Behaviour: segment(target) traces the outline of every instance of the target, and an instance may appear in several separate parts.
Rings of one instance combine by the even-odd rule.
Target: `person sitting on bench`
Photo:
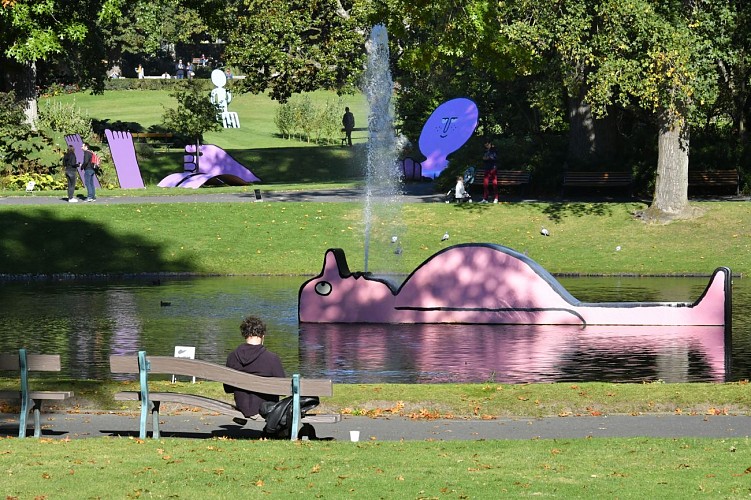
[[[254,316],[247,316],[240,325],[241,334],[247,340],[228,355],[226,366],[233,369],[255,375],[267,377],[285,377],[283,366],[278,355],[266,349],[263,344],[266,332],[266,326],[262,320]],[[246,418],[259,419],[261,404],[266,401],[279,402],[279,396],[259,393],[240,389],[224,384],[225,393],[233,393],[236,407],[241,411]]]

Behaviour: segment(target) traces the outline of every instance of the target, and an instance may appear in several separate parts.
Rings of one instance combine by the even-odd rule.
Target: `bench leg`
[[[152,439],[160,439],[159,418],[159,413],[160,401],[151,401],[152,426]]]
[[[42,400],[34,400],[34,403],[32,409],[34,424],[34,437],[37,438],[41,437],[41,424],[40,420],[41,420],[40,416],[41,412]]]
[[[18,438],[25,438],[26,436],[27,419],[28,411],[28,402],[24,405],[22,401],[21,410],[19,416],[19,429]]]

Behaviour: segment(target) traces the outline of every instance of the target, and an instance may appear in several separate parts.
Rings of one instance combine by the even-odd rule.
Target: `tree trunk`
[[[31,126],[32,130],[36,130],[36,122],[38,118],[37,94],[36,83],[36,64],[32,62],[25,64],[17,86],[17,98],[24,102],[24,112],[26,116],[26,122]]]
[[[650,210],[654,215],[659,214],[671,217],[679,217],[685,215],[689,208],[688,199],[689,131],[684,119],[666,111],[659,116],[658,161],[654,197]]]
[[[568,109],[569,135],[567,162],[575,168],[592,166],[602,169],[612,169],[613,158],[615,154],[615,141],[614,122],[612,116],[607,116],[601,119],[595,119],[592,113],[591,106],[585,100],[587,89],[583,83],[576,96],[569,96],[567,105]]]

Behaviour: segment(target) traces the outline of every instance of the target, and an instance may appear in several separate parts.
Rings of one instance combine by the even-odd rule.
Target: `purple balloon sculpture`
[[[447,156],[461,147],[471,136],[477,126],[479,113],[476,105],[472,100],[465,98],[456,98],[442,104],[433,112],[424,125],[419,140],[419,149],[426,158],[422,163],[422,174],[426,176],[437,176],[448,164]]]
[[[145,188],[136,156],[131,132],[122,132],[105,129],[105,134],[107,138],[118,178],[120,187],[124,189],[132,189]]]
[[[184,157],[184,172],[171,174],[158,183],[158,187],[182,187],[195,189],[210,181],[216,180],[224,184],[237,185],[245,185],[255,182],[262,182],[259,178],[220,147],[213,145],[201,145],[200,150],[200,157],[198,163],[198,169],[196,169],[195,153],[196,145],[187,145],[185,149],[187,153]]]
[[[83,140],[79,134],[71,134],[64,137],[67,145],[73,146],[75,153],[77,163],[80,164],[83,162],[83,148],[82,150]],[[85,185],[84,176],[83,170],[79,167],[77,170],[82,183]],[[94,187],[97,189],[101,188],[101,186],[97,176],[95,175],[93,179],[94,183]]]

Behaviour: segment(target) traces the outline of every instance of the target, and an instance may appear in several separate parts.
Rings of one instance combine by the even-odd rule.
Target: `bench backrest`
[[[739,182],[739,174],[737,170],[719,170],[717,171],[689,171],[688,175],[689,181],[698,183],[702,182],[711,183],[723,182],[727,183],[736,184]]]
[[[169,374],[196,377],[223,383],[242,389],[269,394],[291,394],[291,378],[277,378],[257,376],[205,361],[165,356],[147,356],[146,359],[149,364],[148,372],[154,374]],[[333,382],[329,379],[308,379],[300,378],[300,396],[333,396]],[[118,373],[139,374],[138,355],[111,355],[110,360],[111,373]]]
[[[45,371],[52,372],[61,370],[60,355],[26,354],[27,371]],[[19,371],[21,367],[19,358],[19,354],[0,354],[0,371]]]

